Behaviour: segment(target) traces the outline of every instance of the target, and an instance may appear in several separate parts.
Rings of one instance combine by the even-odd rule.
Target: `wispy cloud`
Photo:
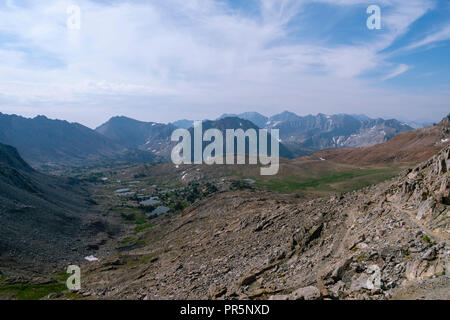
[[[385,80],[388,80],[396,77],[406,72],[411,69],[411,66],[409,66],[405,64],[401,64],[395,68],[394,71],[393,71],[381,79]]]
[[[427,36],[423,39],[419,41],[417,41],[409,45],[406,49],[410,50],[413,49],[429,45],[438,42],[448,40],[450,40],[450,25],[447,25],[440,30],[431,34]]]
[[[280,105],[301,113],[320,110],[324,112],[343,111],[340,107],[350,108],[360,103],[356,96],[369,92],[378,79],[371,81],[360,78],[372,70],[385,69],[391,65],[382,51],[407,32],[411,24],[425,14],[433,5],[434,1],[422,0],[401,1],[397,0],[383,0],[378,2],[387,8],[383,15],[383,31],[366,40],[337,45],[322,41],[312,42],[302,41],[305,35],[291,37],[292,25],[301,20],[308,5],[317,3],[341,7],[371,5],[373,1],[353,0],[283,0],[277,1],[259,0],[255,15],[235,10],[224,1],[204,0],[168,0],[155,2],[139,1],[101,1],[85,0],[37,1],[25,0],[20,2],[9,0],[0,9],[0,107],[4,110],[28,107],[29,114],[49,112],[62,117],[69,115],[76,120],[93,125],[103,121],[105,117],[119,113],[167,121],[177,117],[202,117],[222,112],[218,108],[253,108],[269,113]],[[68,30],[66,24],[68,6],[74,2],[82,8],[81,30]],[[409,66],[403,63],[381,80],[390,79],[409,70]],[[425,38],[420,46],[443,38],[447,34],[439,34]],[[76,110],[83,110],[87,105],[92,106],[89,116]],[[442,99],[430,96],[427,101]],[[391,103],[398,104],[398,96]]]

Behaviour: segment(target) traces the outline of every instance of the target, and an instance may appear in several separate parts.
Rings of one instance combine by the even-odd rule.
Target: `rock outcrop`
[[[317,160],[324,159],[338,163],[359,164],[377,164],[399,162],[406,162],[413,163],[425,161],[441,150],[444,147],[450,145],[450,123],[447,116],[438,124],[429,127],[400,133],[387,142],[378,144],[370,147],[347,149],[333,149],[321,150],[310,156],[304,158],[310,160]]]
[[[119,255],[125,263],[117,264],[107,259],[83,267],[84,277],[83,292],[94,298],[147,299],[292,299],[386,299],[393,298],[425,299],[429,298],[450,299],[450,260],[449,161],[450,147],[446,147],[430,159],[404,172],[395,179],[357,191],[328,198],[306,200],[292,196],[248,191],[238,191],[218,193],[187,210],[180,216],[163,220],[146,234],[146,246]]]

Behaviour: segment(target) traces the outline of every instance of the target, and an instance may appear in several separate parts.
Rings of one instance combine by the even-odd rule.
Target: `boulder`
[[[338,282],[329,288],[328,289],[329,294],[332,298],[339,299],[343,294],[343,292],[345,288],[345,283],[342,281],[338,281]]]
[[[429,249],[422,255],[422,259],[424,260],[431,261],[435,259],[436,259],[437,255],[439,251],[439,250],[438,246],[434,246]]]
[[[309,286],[307,287],[298,289],[291,294],[290,298],[294,300],[316,300],[320,299],[321,295],[320,290],[317,288],[313,286]]]

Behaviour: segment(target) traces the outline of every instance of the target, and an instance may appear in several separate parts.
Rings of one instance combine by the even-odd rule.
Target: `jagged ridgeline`
[[[323,114],[300,116],[288,111],[285,111],[271,117],[267,117],[256,112],[246,112],[238,115],[226,114],[222,115],[219,119],[230,117],[236,117],[250,121],[262,128],[280,130],[280,137],[284,145],[293,153],[295,157],[302,156],[313,153],[315,151],[327,148],[364,147],[386,142],[396,135],[401,132],[412,130],[413,128],[407,124],[394,119],[387,120],[383,119],[372,119],[364,115],[353,115],[345,114],[327,115]]]
[[[89,128],[77,123],[70,123],[66,121],[48,119],[44,116],[38,116],[32,119],[22,117],[15,115],[8,115],[0,113],[0,143],[13,146],[17,149],[20,155],[33,167],[42,169],[69,166],[83,166],[107,164],[122,162],[157,162],[159,158],[150,152],[129,148]]]
[[[256,156],[259,152],[260,141],[261,137],[259,133],[260,128],[251,122],[247,120],[240,119],[236,117],[231,117],[213,121],[208,120],[202,122],[202,131],[203,135],[208,129],[218,129],[222,134],[223,140],[222,142],[223,146],[222,155],[226,156],[227,152],[226,137],[226,130],[229,129],[236,131],[240,129],[245,133],[249,130],[253,130],[256,133],[254,142],[256,145],[256,153],[251,150],[250,143],[251,141],[249,137],[245,137],[245,147],[245,155],[250,156]],[[190,128],[189,131],[191,139],[191,161],[194,162],[194,149],[197,142],[195,139],[195,132],[194,128]],[[292,158],[293,156],[291,152],[281,143],[279,143],[279,156],[283,158]],[[267,132],[267,155],[270,156],[272,148],[272,141],[270,129]],[[235,135],[234,142],[233,154],[238,156],[238,148],[239,140]],[[202,153],[206,147],[214,141],[202,141]],[[217,155],[213,152],[213,156]],[[226,163],[225,158],[223,163]]]
[[[341,114],[337,115],[324,115],[324,114],[300,116],[288,111],[270,117],[266,117],[256,112],[248,112],[237,115],[231,114],[225,114],[214,121],[204,120],[204,128],[212,126],[223,131],[227,129],[243,129],[254,128],[269,129],[278,129],[280,134],[280,156],[287,158],[309,155],[318,150],[326,148],[364,147],[384,142],[389,140],[397,134],[413,128],[396,120],[372,119],[366,116]],[[112,118],[97,128],[97,132],[116,142],[129,148],[135,148],[151,152],[170,161],[171,151],[175,144],[170,139],[172,133],[176,128],[192,129],[194,124],[193,120],[182,120],[167,124],[140,121],[121,116]]]

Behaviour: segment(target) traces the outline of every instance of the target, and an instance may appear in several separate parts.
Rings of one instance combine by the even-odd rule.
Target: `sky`
[[[450,1],[444,0],[192,0],[39,0],[0,0],[0,112],[31,117],[39,115],[81,123],[94,128],[113,116],[122,115],[144,121],[169,122],[181,119],[213,119],[224,113],[256,111],[269,116],[287,110],[303,115],[322,113],[329,114],[346,113],[365,114],[369,116],[407,120],[437,121],[450,112]],[[370,4],[380,7],[380,29],[368,29],[367,21],[373,12],[366,12]]]

